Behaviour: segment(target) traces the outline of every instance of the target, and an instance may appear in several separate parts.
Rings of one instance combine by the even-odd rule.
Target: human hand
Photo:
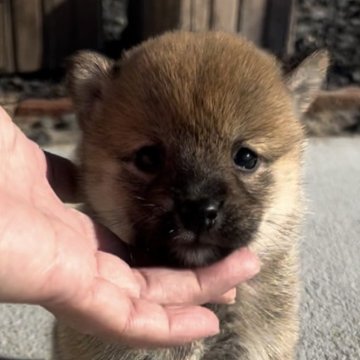
[[[62,320],[82,332],[136,345],[175,345],[216,334],[219,326],[217,317],[209,310],[198,305],[214,300],[221,302],[231,302],[236,294],[231,288],[255,275],[259,269],[258,260],[246,249],[238,250],[224,260],[210,267],[196,270],[142,269],[133,269],[121,258],[103,250],[113,240],[112,236],[81,212],[65,206],[59,198],[70,199],[75,187],[70,175],[75,170],[68,162],[53,157],[47,162],[44,153],[21,133],[4,111],[0,109],[0,302],[29,303],[42,305]]]

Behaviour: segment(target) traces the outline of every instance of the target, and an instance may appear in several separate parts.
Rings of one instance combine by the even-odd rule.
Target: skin
[[[141,346],[174,345],[213,335],[219,332],[219,322],[213,312],[199,305],[213,300],[222,303],[232,303],[235,296],[234,286],[254,276],[259,270],[258,259],[247,249],[238,250],[222,261],[211,266],[194,271],[186,270],[178,271],[158,268],[148,269],[132,269],[120,256],[126,259],[126,254],[119,241],[85,215],[64,205],[60,198],[67,201],[75,200],[74,166],[63,159],[49,155],[47,159],[38,146],[26,138],[12,122],[4,110],[0,108],[0,215],[0,302],[41,304],[64,322],[81,332],[104,338]],[[173,284],[182,284],[181,288]]]

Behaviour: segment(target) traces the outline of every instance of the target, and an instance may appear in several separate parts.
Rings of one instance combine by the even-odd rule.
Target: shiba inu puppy
[[[236,303],[232,305],[209,305],[221,319],[221,332],[218,336],[181,347],[165,349],[132,349],[122,344],[107,344],[93,337],[82,335],[60,324],[56,332],[56,359],[79,360],[137,359],[142,360],[265,360],[294,359],[298,332],[298,272],[297,245],[298,227],[302,216],[301,161],[304,137],[300,119],[321,86],[328,64],[326,52],[316,52],[289,74],[283,75],[280,66],[274,58],[238,36],[222,33],[196,33],[174,32],[149,40],[127,52],[119,61],[114,62],[94,53],[84,52],[74,57],[69,74],[69,89],[76,107],[83,134],[80,151],[83,186],[87,206],[100,220],[121,238],[147,254],[152,264],[179,267],[199,267],[215,262],[239,247],[248,246],[259,256],[262,266],[260,273],[248,283],[239,285]]]

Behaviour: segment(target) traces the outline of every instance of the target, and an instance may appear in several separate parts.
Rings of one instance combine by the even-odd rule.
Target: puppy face
[[[186,33],[171,33],[149,41],[129,51],[117,64],[93,53],[83,53],[75,57],[69,76],[69,85],[78,113],[83,131],[83,139],[80,152],[84,178],[84,189],[88,204],[103,223],[109,227],[124,240],[137,246],[149,253],[156,263],[177,266],[201,266],[212,263],[236,249],[260,238],[266,224],[273,223],[279,227],[293,216],[299,195],[299,164],[303,138],[303,132],[298,116],[308,107],[315,92],[319,87],[327,65],[326,54],[320,53],[305,61],[302,66],[284,80],[275,60],[241,38],[219,33],[194,34]]]

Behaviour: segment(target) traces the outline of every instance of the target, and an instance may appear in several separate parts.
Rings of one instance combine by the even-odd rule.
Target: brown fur
[[[227,225],[217,230],[216,236],[207,235],[217,250],[221,240],[230,249],[248,244],[261,260],[262,270],[254,279],[238,287],[237,300],[235,305],[210,305],[221,319],[221,335],[178,348],[151,350],[131,349],[121,344],[106,344],[92,337],[82,335],[62,324],[58,324],[55,336],[56,360],[116,360],[213,360],[217,359],[256,360],[294,359],[298,328],[298,310],[297,237],[302,211],[300,178],[303,131],[299,118],[311,102],[323,79],[328,62],[326,53],[318,53],[310,57],[284,81],[276,60],[240,37],[221,33],[168,33],[131,50],[116,65],[97,54],[84,53],[77,56],[70,71],[69,83],[83,131],[80,155],[84,178],[83,184],[87,203],[101,221],[127,242],[136,243],[139,227],[146,225],[146,233],[152,234],[145,244],[153,261],[159,263],[156,252],[164,250],[175,266],[197,266],[207,264],[224,255],[214,249],[210,254],[183,252],[177,243],[156,243],[158,223],[164,211],[175,211],[173,188],[191,190],[193,194],[216,193],[220,188],[225,187],[224,217]],[[166,158],[162,170],[155,175],[144,174],[134,169],[133,154],[142,146],[160,142],[165,149]],[[233,147],[240,143],[260,154],[261,164],[254,173],[243,173],[235,169],[232,158]],[[144,207],[143,199],[153,208]]]

